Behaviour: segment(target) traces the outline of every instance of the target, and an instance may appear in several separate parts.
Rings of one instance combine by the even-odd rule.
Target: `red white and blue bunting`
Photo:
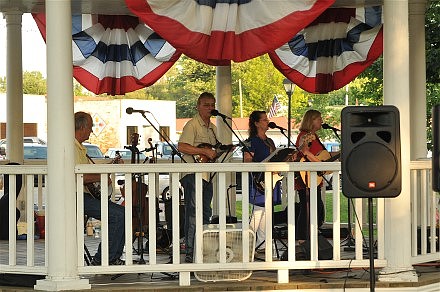
[[[72,40],[74,76],[84,87],[96,94],[106,93],[112,95],[121,95],[151,85],[164,75],[180,56],[179,52],[136,17],[128,16],[98,15],[73,15],[72,20]],[[35,14],[34,18],[44,39],[46,39],[45,20],[45,14]]]
[[[127,7],[144,22],[181,52],[198,61],[213,65],[229,65],[231,60],[238,62],[248,60],[266,53],[279,47],[290,39],[331,5],[335,0],[279,0],[275,1],[257,0],[126,0]]]
[[[327,93],[345,86],[369,66],[381,55],[383,50],[382,19],[382,9],[379,5],[375,7],[345,8],[331,8],[326,11],[284,45],[269,54],[276,68],[294,83],[306,91],[316,93]]]
[[[276,68],[297,85],[308,92],[325,93],[341,88],[355,78],[381,55],[383,50],[382,7],[328,8],[335,0],[279,0],[275,1],[247,0],[126,0],[127,6],[138,16],[76,15],[72,17],[72,38],[74,77],[87,89],[97,94],[105,93],[113,95],[120,95],[152,85],[174,64],[182,53],[198,61],[219,66],[250,59],[268,52]],[[45,40],[45,14],[38,14],[33,16]]]

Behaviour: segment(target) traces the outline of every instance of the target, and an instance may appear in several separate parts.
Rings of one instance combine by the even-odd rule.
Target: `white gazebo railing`
[[[190,285],[190,271],[236,271],[277,270],[279,283],[288,282],[288,269],[369,267],[369,260],[364,255],[364,236],[368,235],[364,204],[364,199],[354,199],[355,210],[357,215],[354,226],[355,252],[352,256],[341,255],[342,246],[340,237],[341,219],[341,196],[339,179],[333,179],[331,194],[327,193],[332,199],[331,223],[332,231],[333,258],[329,260],[319,260],[316,198],[317,194],[313,182],[317,175],[317,171],[325,170],[333,173],[333,177],[339,177],[341,163],[239,163],[209,164],[169,164],[77,165],[75,169],[77,181],[77,235],[72,234],[72,239],[77,241],[78,274],[82,275],[99,273],[106,274],[155,272],[179,272],[180,285]],[[190,264],[181,262],[180,253],[179,228],[172,229],[172,246],[179,247],[172,249],[169,263],[157,259],[156,200],[149,200],[149,220],[146,236],[149,244],[147,248],[148,259],[145,265],[134,264],[132,221],[132,174],[139,173],[145,174],[144,182],[149,185],[148,197],[159,197],[162,190],[158,187],[159,174],[168,174],[171,197],[173,226],[179,226],[179,178],[182,173],[196,172],[197,202],[201,202],[202,172],[215,172],[215,193],[213,205],[217,205],[219,218],[218,231],[218,262],[203,263],[203,228],[201,216],[201,208],[197,208],[196,223],[195,262]],[[244,256],[240,260],[228,262],[227,254],[227,237],[228,227],[226,223],[227,207],[227,184],[236,173],[241,174],[242,194],[242,218],[250,218],[248,194],[248,174],[250,170],[254,172],[264,172],[268,180],[271,176],[271,172],[283,172],[288,212],[287,231],[288,261],[275,260],[272,251],[272,207],[271,196],[266,196],[266,241],[264,258],[259,261],[253,261]],[[106,184],[108,174],[124,176],[126,196],[125,200],[126,212],[125,258],[126,266],[109,266],[107,253],[108,249],[107,216],[107,200],[102,200],[102,209],[101,234],[103,257],[103,266],[87,266],[84,262],[84,231],[82,175],[86,173],[102,173],[101,180]],[[440,253],[438,238],[430,235],[438,231],[439,196],[430,189],[430,161],[425,161],[411,162],[411,196],[412,204],[411,215],[412,245],[411,256],[413,264],[438,260]],[[36,248],[34,236],[26,236],[26,258],[17,258],[17,244],[23,244],[15,238],[15,212],[10,212],[10,238],[6,246],[2,244],[0,264],[1,270],[8,273],[39,274],[47,274],[48,245],[44,243],[44,251]],[[294,174],[300,170],[311,171],[312,180],[310,229],[311,233],[311,260],[295,260],[295,213]],[[11,188],[14,188],[15,175],[20,174],[26,175],[24,187],[26,217],[20,220],[26,222],[27,235],[34,234],[34,211],[58,206],[46,206],[45,193],[46,184],[50,182],[45,165],[2,166],[0,172],[4,174],[10,174]],[[385,199],[376,199],[375,236],[377,240],[377,256],[374,267],[384,267],[387,263],[384,247],[384,218],[393,214],[386,214],[384,206]],[[249,254],[249,241],[253,240],[246,219],[238,225],[241,235],[243,254]],[[14,210],[17,202],[11,198],[8,209]],[[109,190],[104,186],[101,197],[106,198]],[[35,179],[33,175],[43,175],[44,179]],[[46,221],[64,219],[45,217]],[[267,194],[271,194],[271,189],[266,189]],[[52,231],[46,229],[46,235]]]

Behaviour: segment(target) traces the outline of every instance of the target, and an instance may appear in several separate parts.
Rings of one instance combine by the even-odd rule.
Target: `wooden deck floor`
[[[290,270],[290,284],[277,284],[277,271],[254,271],[249,279],[239,282],[200,282],[192,275],[190,287],[179,287],[178,274],[151,273],[143,274],[124,274],[112,280],[113,275],[93,275],[82,277],[89,279],[93,291],[217,291],[255,291],[317,289],[327,290],[332,289],[347,289],[354,288],[365,289],[370,287],[369,273],[368,269],[352,269],[348,270],[334,269],[328,270]],[[375,282],[376,288],[401,287],[415,287],[430,286],[434,287],[431,291],[440,291],[440,261],[429,265],[414,266],[419,275],[419,283],[391,283]],[[36,261],[42,264],[44,255],[44,240],[37,240],[35,245],[41,252],[36,253]],[[7,241],[0,241],[0,263],[5,263],[7,259]],[[18,263],[25,257],[25,241],[17,241]],[[0,291],[5,292],[33,290],[33,288],[5,286],[0,286]],[[86,243],[93,255],[96,241],[91,237],[85,237]],[[167,258],[167,254],[158,255],[159,257]],[[344,250],[344,257],[351,255]]]

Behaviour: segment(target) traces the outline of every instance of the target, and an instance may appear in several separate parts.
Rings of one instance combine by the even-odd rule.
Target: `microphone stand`
[[[237,139],[239,143],[238,145],[243,147],[244,148],[246,152],[251,153],[251,152],[248,146],[242,141],[241,141],[239,137],[232,128],[230,124],[226,122],[226,117],[222,117],[222,119],[223,121],[230,130],[234,135]]]
[[[182,153],[178,151],[178,150],[170,141],[170,139],[168,135],[165,136],[150,120],[146,117],[145,112],[140,112],[143,117],[152,127],[167,144],[167,145],[171,147],[172,151],[172,163],[174,163],[174,155],[178,155],[182,161],[186,163],[187,162],[184,158]],[[176,277],[175,275],[168,273],[164,272],[160,272],[163,274],[170,277],[170,278],[175,279]],[[153,148],[152,150],[156,149],[157,152],[157,146],[155,147],[151,147]],[[151,149],[146,149],[147,152]]]
[[[287,134],[285,134],[284,129],[279,129],[282,134],[287,138],[289,144],[290,143],[291,145],[287,145],[288,148],[292,145],[296,151],[297,149],[298,151],[298,147],[293,143],[294,142],[290,140]]]
[[[341,140],[341,139],[338,133],[337,134],[337,129],[333,128],[332,129],[332,130],[335,135],[338,139],[340,142]]]

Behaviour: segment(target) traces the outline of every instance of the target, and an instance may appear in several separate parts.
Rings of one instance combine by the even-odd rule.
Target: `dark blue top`
[[[250,144],[249,149],[253,154],[253,162],[261,162],[270,155],[270,145],[275,149],[275,145],[272,139],[268,138],[265,141],[258,137],[251,137],[246,141]],[[249,189],[249,203],[259,206],[264,206],[264,190],[256,186],[257,182],[264,181],[264,173],[250,173]],[[281,204],[281,186],[279,181],[274,189],[273,196],[273,205]]]
[[[270,149],[269,145],[272,145],[274,148],[274,143],[272,139],[270,138],[265,139],[267,140],[262,140],[262,139],[256,136],[257,137],[252,137],[247,140],[251,143],[250,144],[249,150],[254,153],[253,160],[253,162],[259,162],[263,161],[266,157],[268,157],[270,153]]]

